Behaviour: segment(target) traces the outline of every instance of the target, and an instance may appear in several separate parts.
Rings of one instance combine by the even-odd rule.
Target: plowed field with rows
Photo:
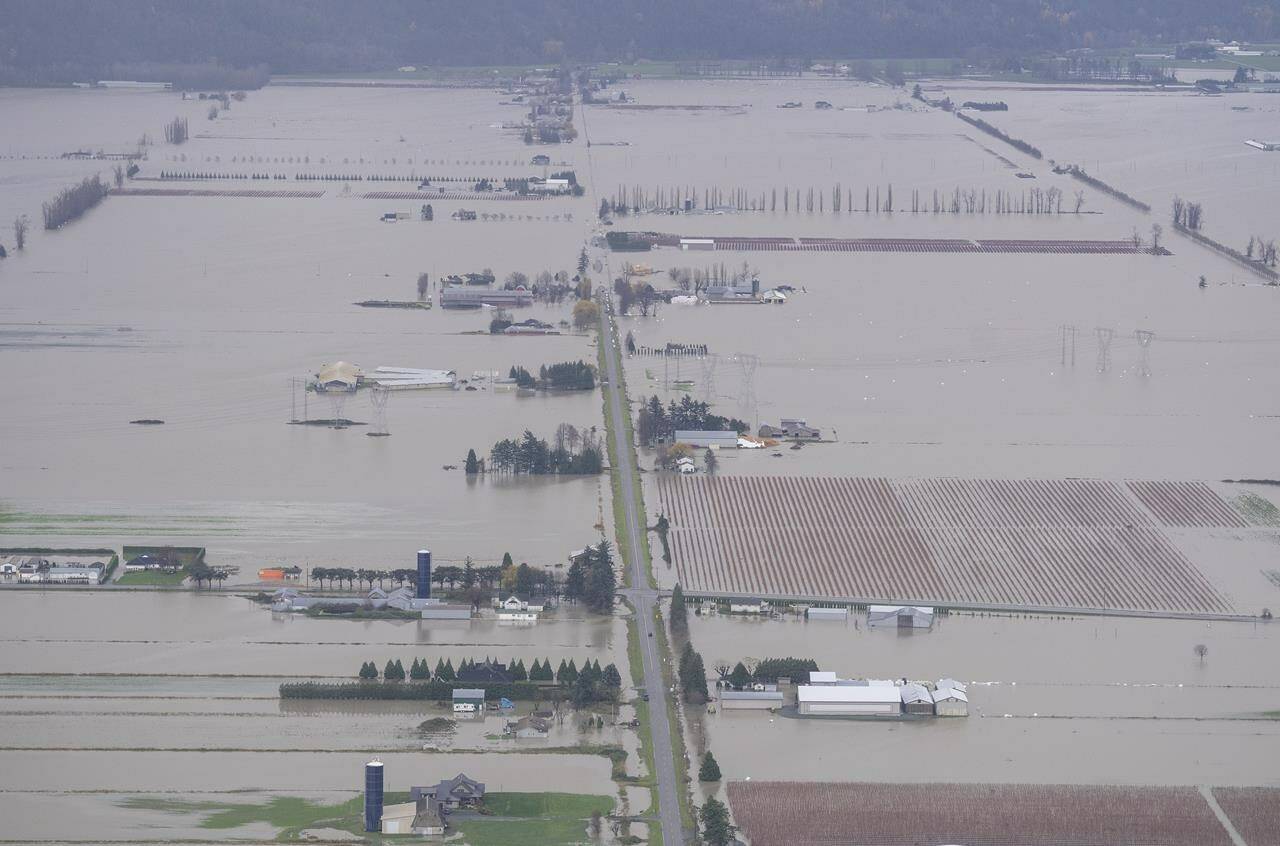
[[[669,541],[681,584],[688,593],[980,606],[1100,609],[1176,613],[1231,613],[1231,605],[1167,536],[1166,527],[1239,529],[1248,523],[1207,485],[1196,482],[1118,482],[1079,479],[1051,480],[909,479],[798,477],[686,477],[664,474],[658,481],[661,509],[671,521]]]
[[[735,820],[753,846],[910,846],[951,843],[973,846],[1152,846],[1231,846],[1232,840],[1196,787],[1162,787],[972,784],[901,784],[785,782],[730,782],[727,790]],[[1259,788],[1248,791],[1256,803],[1280,804],[1280,789]],[[1247,840],[1250,846],[1275,843],[1274,836]]]

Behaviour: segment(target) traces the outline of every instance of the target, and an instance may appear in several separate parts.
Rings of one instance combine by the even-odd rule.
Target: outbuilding
[[[471,606],[455,604],[440,604],[424,607],[421,611],[421,618],[425,620],[470,620],[472,613]]]
[[[901,699],[897,687],[877,685],[859,686],[833,685],[805,685],[797,688],[798,713],[802,715],[825,716],[849,716],[894,717],[901,714]]]
[[[934,607],[912,606],[871,605],[868,609],[868,625],[875,627],[895,627],[905,629],[928,629],[932,627],[934,618]]]
[[[945,678],[938,681],[933,694],[936,715],[940,717],[967,717],[969,708],[966,685],[953,679]]]
[[[675,442],[698,448],[713,448],[736,449],[738,445],[738,432],[731,430],[681,430],[674,433]]]
[[[454,713],[473,713],[484,710],[484,689],[457,688],[452,691],[452,704]]]
[[[681,238],[679,242],[680,249],[685,250],[714,250],[716,245],[714,239],[708,238]]]
[[[722,710],[763,710],[778,709],[784,706],[784,694],[776,689],[759,691],[753,690],[723,690],[720,694],[720,706]]]
[[[810,620],[829,621],[836,621],[843,622],[847,620],[848,616],[848,609],[844,607],[809,607],[806,611],[806,618]]]
[[[916,683],[907,683],[898,688],[904,712],[908,714],[923,715],[934,715],[934,700],[928,689],[923,685]]]

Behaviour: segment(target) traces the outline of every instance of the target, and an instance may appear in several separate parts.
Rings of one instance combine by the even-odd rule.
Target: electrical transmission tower
[[[1112,328],[1098,327],[1094,329],[1097,342],[1097,372],[1102,373],[1109,371],[1111,362],[1110,353],[1110,347],[1115,334]]]
[[[715,401],[715,372],[718,365],[718,355],[709,354],[701,357],[700,363],[701,367],[701,377],[702,401],[709,404]]]
[[[755,374],[759,364],[758,356],[753,354],[739,353],[735,356],[741,370],[741,388],[738,395],[739,407],[745,419],[754,428],[757,424],[757,401],[754,384]]]
[[[1061,366],[1065,368],[1069,359],[1072,368],[1074,368],[1076,361],[1076,345],[1077,327],[1074,325],[1064,325],[1060,325],[1062,355],[1061,353]]]
[[[1151,376],[1149,350],[1151,343],[1155,337],[1155,331],[1135,329],[1135,337],[1138,343],[1140,352],[1139,371],[1139,375],[1143,377]]]
[[[387,408],[390,392],[387,387],[376,385],[370,388],[370,400],[373,412],[373,428],[365,434],[372,437],[389,437],[387,418]]]

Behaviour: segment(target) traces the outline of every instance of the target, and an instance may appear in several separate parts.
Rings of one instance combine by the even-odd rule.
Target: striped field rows
[[[671,522],[669,540],[682,587],[689,593],[1013,607],[1075,608],[1187,613],[1230,613],[1230,604],[1165,535],[1166,526],[1235,528],[1247,525],[1230,506],[1203,483],[1115,482],[1088,480],[887,479],[796,477],[662,477],[658,480],[661,509]]]

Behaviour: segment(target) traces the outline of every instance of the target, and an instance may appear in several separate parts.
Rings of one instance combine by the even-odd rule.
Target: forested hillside
[[[146,63],[212,63],[241,68],[266,66],[274,73],[387,69],[405,64],[428,65],[514,64],[560,60],[599,61],[637,58],[670,59],[964,56],[970,50],[1026,52],[1082,46],[1113,46],[1217,37],[1260,40],[1280,38],[1280,0],[800,0],[369,0],[6,0],[0,7],[0,82],[49,81],[107,75],[112,68]]]

